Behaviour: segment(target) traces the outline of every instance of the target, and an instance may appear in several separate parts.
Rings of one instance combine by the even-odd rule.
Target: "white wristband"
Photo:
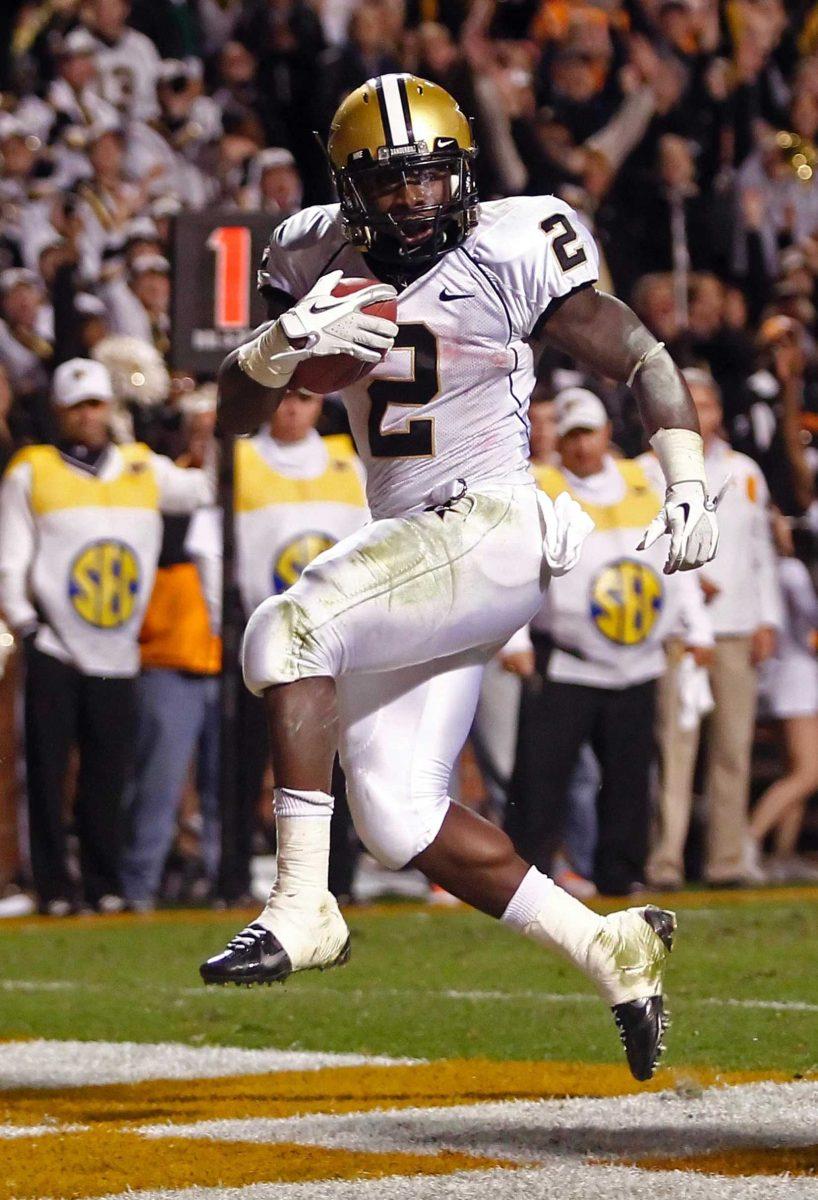
[[[281,389],[287,385],[298,363],[298,359],[277,320],[252,341],[241,346],[238,351],[237,359],[240,369],[257,384],[269,388]]]
[[[681,482],[692,481],[701,482],[706,492],[707,486],[703,453],[703,442],[700,434],[691,430],[678,428],[661,428],[650,439],[650,444],[658,459],[665,477],[668,487]]]

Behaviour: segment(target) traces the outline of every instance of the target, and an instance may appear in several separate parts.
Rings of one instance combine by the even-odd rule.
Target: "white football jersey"
[[[94,57],[97,70],[97,89],[104,100],[127,119],[147,122],[158,116],[159,108],[156,96],[156,89],[160,60],[159,53],[149,37],[127,26],[115,44],[109,44],[100,38],[96,39],[98,48]]]
[[[374,518],[393,516],[423,509],[461,478],[471,487],[487,481],[525,482],[528,477],[528,399],[535,381],[530,336],[552,304],[598,279],[598,254],[591,234],[571,208],[554,196],[509,198],[480,205],[480,222],[461,246],[449,252],[398,295],[399,332],[392,350],[365,378],[342,392],[355,441],[366,468],[368,501]],[[281,290],[296,299],[302,298],[322,275],[340,268],[347,278],[376,278],[363,257],[343,239],[339,205],[309,207],[276,227],[259,274],[259,287]]]

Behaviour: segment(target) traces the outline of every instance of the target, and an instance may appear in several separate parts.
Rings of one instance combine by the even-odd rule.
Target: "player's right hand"
[[[367,363],[378,363],[391,348],[399,327],[392,321],[361,311],[369,305],[397,297],[396,289],[389,284],[377,283],[340,297],[331,294],[344,274],[340,269],[321,277],[306,296],[280,316],[278,323],[288,342],[300,359],[311,357],[345,354]]]
[[[664,568],[665,574],[694,569],[712,560],[718,547],[718,528],[716,518],[716,509],[724,490],[713,500],[709,499],[702,483],[695,480],[681,482],[668,487],[664,503],[658,514],[654,517],[637,549],[646,550],[667,532],[670,536],[670,548]]]

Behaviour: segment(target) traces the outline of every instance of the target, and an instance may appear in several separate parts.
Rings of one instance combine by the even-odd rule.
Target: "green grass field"
[[[620,1062],[620,1049],[611,1018],[579,975],[568,966],[486,918],[465,910],[443,912],[398,905],[348,914],[353,936],[353,961],[343,970],[302,975],[282,987],[254,989],[206,989],[198,982],[197,963],[220,948],[241,922],[243,914],[162,914],[158,917],[12,922],[0,931],[0,1037],[161,1041],[360,1052],[426,1058],[476,1056],[498,1059],[542,1059]],[[723,1069],[780,1069],[800,1074],[818,1067],[818,889],[799,897],[741,898],[735,904],[699,895],[679,899],[679,934],[667,982],[673,1021],[666,1063],[708,1065]]]

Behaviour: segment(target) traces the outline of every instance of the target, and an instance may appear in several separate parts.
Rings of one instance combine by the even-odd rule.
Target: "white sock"
[[[588,950],[604,923],[604,919],[556,885],[552,879],[531,867],[502,915],[502,920],[525,935],[559,953],[587,973]]]
[[[288,955],[294,970],[334,963],[348,937],[348,931],[328,886],[328,873],[331,818],[334,804],[333,797],[323,792],[275,788],[278,877],[266,904],[256,922],[271,930]]]
[[[260,921],[265,924],[264,917],[275,901],[312,908],[328,892],[328,870],[330,839],[330,825],[334,804],[333,796],[319,791],[301,791],[283,788],[274,788],[277,841],[277,878]]]

